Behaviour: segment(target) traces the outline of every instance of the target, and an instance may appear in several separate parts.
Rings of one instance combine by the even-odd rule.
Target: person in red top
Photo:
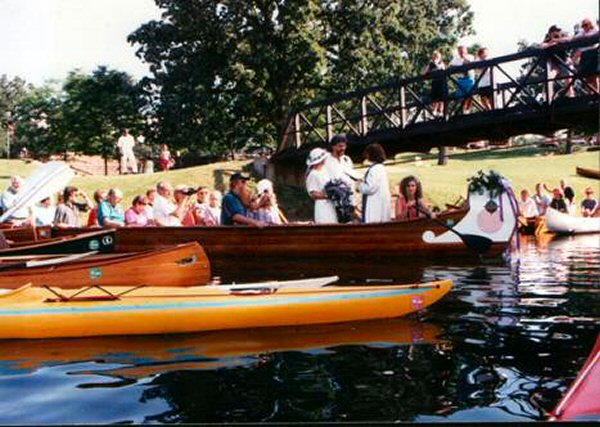
[[[107,199],[107,192],[103,190],[97,189],[93,194],[93,198],[96,204],[94,208],[90,212],[88,218],[87,227],[99,227],[98,216],[98,210],[101,203]]]
[[[413,175],[403,178],[399,185],[400,191],[396,205],[396,221],[403,221],[410,220],[430,215],[429,209],[423,198],[422,187],[420,181],[415,177]]]

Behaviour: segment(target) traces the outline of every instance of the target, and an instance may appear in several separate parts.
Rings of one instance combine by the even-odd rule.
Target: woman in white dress
[[[365,157],[371,164],[363,179],[358,181],[358,189],[362,195],[362,222],[367,223],[387,222],[391,220],[392,213],[391,206],[391,197],[387,172],[383,163],[386,157],[383,147],[379,144],[370,144],[365,151]]]
[[[338,223],[337,214],[333,202],[327,198],[325,191],[325,186],[331,179],[324,167],[325,161],[329,153],[321,148],[315,148],[310,152],[306,162],[309,169],[306,179],[306,188],[311,198],[315,201],[314,216],[315,223],[320,224],[331,224]]]

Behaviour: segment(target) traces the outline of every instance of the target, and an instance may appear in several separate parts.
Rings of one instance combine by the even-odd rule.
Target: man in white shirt
[[[8,189],[4,192],[0,198],[0,206],[2,207],[2,211],[5,212],[13,206],[18,198],[19,193],[22,186],[23,179],[19,176],[16,175],[11,178],[11,184]],[[29,218],[30,214],[29,210],[26,208],[22,208],[15,211],[7,220],[8,221],[14,223],[15,225],[19,225],[25,222]]]
[[[128,173],[130,167],[133,173],[137,173],[138,169],[137,166],[137,162],[134,154],[133,149],[135,145],[135,140],[132,135],[129,134],[129,129],[125,127],[123,134],[119,138],[117,142],[117,147],[119,151],[120,155],[120,159],[121,173]]]
[[[171,199],[173,189],[171,185],[167,182],[162,181],[157,184],[157,194],[154,201],[153,210],[154,219],[157,226],[181,226],[181,220],[183,216],[183,204],[179,208]]]
[[[354,186],[354,182],[360,178],[354,169],[353,163],[349,156],[345,155],[345,153],[347,146],[347,139],[344,133],[333,137],[330,143],[330,147],[331,155],[326,157],[325,164],[325,169],[332,180],[337,179],[341,180],[352,188]]]

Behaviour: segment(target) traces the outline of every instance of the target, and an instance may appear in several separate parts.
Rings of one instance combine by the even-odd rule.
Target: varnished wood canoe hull
[[[231,262],[241,258],[262,259],[267,266],[270,259],[308,257],[332,257],[347,256],[354,257],[371,256],[396,257],[408,255],[430,257],[437,255],[448,256],[464,256],[475,255],[474,251],[461,243],[426,243],[422,237],[424,232],[430,230],[437,234],[444,233],[446,229],[433,221],[425,218],[407,222],[395,222],[372,224],[299,225],[273,226],[261,228],[239,227],[168,227],[122,228],[116,230],[117,252],[130,252],[193,241],[198,242],[206,251],[212,263]],[[508,242],[494,243],[487,255],[492,257],[500,254],[507,247]],[[86,229],[72,229],[68,230],[54,230],[59,235],[71,234],[84,231]],[[449,218],[452,225],[457,221],[453,218]]]
[[[87,300],[69,301],[48,300],[52,295],[44,288],[25,287],[0,295],[0,339],[39,338],[60,338],[115,335],[141,335],[183,333],[248,328],[308,325],[394,318],[426,308],[440,299],[451,290],[452,281],[446,280],[423,284],[383,286],[338,286],[315,289],[285,288],[269,294],[233,293],[213,287],[175,288],[144,288],[130,292],[116,300],[90,300],[94,295],[88,296]],[[110,288],[116,294],[127,289],[119,288]],[[106,295],[94,290],[100,298]]]
[[[83,259],[79,261],[45,267],[23,268],[12,270],[0,271],[0,288],[14,289],[25,283],[30,283],[35,286],[45,285],[62,288],[80,288],[87,285],[114,286],[193,286],[207,283],[211,277],[210,266],[204,250],[194,242],[165,249],[144,252],[120,257],[113,259],[95,259],[91,260]]]
[[[43,240],[29,244],[15,246],[0,250],[0,257],[7,256],[32,255],[82,253],[91,251],[106,252],[112,252],[115,248],[115,234],[113,230],[104,230],[91,232],[87,229],[86,232],[79,232],[76,236],[71,235],[61,239],[53,239]]]
[[[576,171],[577,175],[589,178],[596,179],[600,179],[600,170],[590,169],[586,168],[576,167]]]

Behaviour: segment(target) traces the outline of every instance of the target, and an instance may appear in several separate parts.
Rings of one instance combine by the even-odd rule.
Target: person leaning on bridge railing
[[[463,99],[463,113],[469,113],[471,108],[472,103],[471,92],[474,86],[474,69],[469,69],[471,70],[464,71],[457,80],[458,87],[456,93],[457,99]],[[468,53],[466,46],[460,45],[457,49],[458,56],[451,61],[450,67],[459,67],[470,63],[474,61],[474,57]]]
[[[443,75],[431,77],[431,86],[430,99],[432,103],[431,106],[434,117],[443,115],[443,109],[444,101],[447,97],[448,91],[446,79]],[[432,54],[431,62],[423,69],[423,74],[427,75],[434,72],[444,70],[446,69],[446,65],[443,60],[441,52],[439,50],[435,50]]]
[[[600,73],[598,67],[598,50],[599,44],[596,43],[577,49],[573,56],[573,60],[578,61],[578,70],[581,76],[585,78],[586,82],[594,91],[599,92],[600,90]],[[587,37],[599,37],[599,31],[594,22],[590,19],[586,18],[581,23],[581,31],[575,36],[576,38]]]
[[[574,97],[575,95],[574,88],[570,77],[573,73],[573,62],[567,50],[565,49],[554,51],[548,61],[550,69],[548,78],[553,79],[557,78],[564,81],[565,85],[567,86],[566,95],[568,97]],[[543,41],[540,46],[543,48],[549,48],[561,43],[567,42],[571,40],[570,36],[564,31],[556,25],[552,25],[545,36]]]

